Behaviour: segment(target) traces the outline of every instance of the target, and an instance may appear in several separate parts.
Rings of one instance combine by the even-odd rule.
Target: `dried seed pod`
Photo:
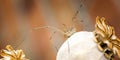
[[[5,49],[1,50],[1,56],[4,57],[0,59],[1,60],[30,60],[26,58],[25,59],[25,54],[24,53],[21,49],[19,50],[14,50],[12,46],[11,45],[7,45],[6,48],[8,50],[3,50]]]
[[[103,17],[101,18],[97,17],[96,20],[95,30],[94,33],[96,40],[94,41],[97,41],[98,47],[98,49],[104,53],[105,57],[111,60],[113,60],[115,55],[117,55],[120,59],[120,39],[116,37],[118,36],[115,35],[115,31],[113,27],[106,24],[105,22],[105,18]]]

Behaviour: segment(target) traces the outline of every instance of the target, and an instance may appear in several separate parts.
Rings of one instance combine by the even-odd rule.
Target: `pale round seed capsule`
[[[57,56],[56,60],[107,60],[107,58],[105,58],[104,53],[99,51],[98,46],[97,48],[97,44],[94,40],[95,37],[93,32],[80,31],[82,32],[78,32],[72,35],[71,37],[66,40],[60,48],[57,54]]]

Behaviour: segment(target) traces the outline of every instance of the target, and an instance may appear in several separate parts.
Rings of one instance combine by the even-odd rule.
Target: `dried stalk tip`
[[[105,22],[105,18],[104,17],[100,18],[97,16],[96,18],[96,22],[94,34],[96,39],[94,40],[96,41],[98,45],[98,49],[104,53],[106,58],[111,59],[111,60],[115,58],[112,56],[117,55],[120,59],[120,39],[115,35],[115,31],[113,27],[106,24]]]
[[[6,50],[4,49],[1,50],[1,54],[0,54],[3,58],[0,59],[1,60],[30,60],[26,58],[25,59],[25,54],[24,53],[21,49],[19,50],[14,50],[12,46],[11,45],[7,45],[6,48]]]

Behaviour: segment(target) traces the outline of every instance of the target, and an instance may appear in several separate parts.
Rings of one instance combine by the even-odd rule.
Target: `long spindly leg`
[[[55,33],[58,32],[62,33],[64,36],[64,38],[68,38],[73,34],[76,32],[76,28],[73,26],[67,27],[66,24],[64,24],[62,25],[66,28],[62,30],[55,27],[49,26],[44,26],[35,28],[32,30],[37,30],[45,28],[52,29],[52,31],[54,31],[50,36],[50,40],[52,40],[54,39],[52,39]],[[70,47],[69,44],[70,46],[69,42],[70,41],[67,42],[68,46],[68,51],[70,54]],[[53,44],[55,49],[56,49],[57,52],[58,50],[57,48],[56,45]],[[53,42],[54,42],[55,41],[53,41]]]
[[[50,36],[50,38],[48,39],[52,40],[52,38],[57,31],[54,31]]]
[[[62,33],[63,35],[64,33],[61,29],[51,26],[42,26],[40,27],[33,28],[33,30],[37,30],[41,29],[46,28],[50,29],[55,30]]]
[[[68,53],[70,53],[70,46],[69,41],[67,41],[68,47],[67,45],[68,49]]]
[[[43,27],[39,27],[33,28],[33,30],[37,30],[44,29],[46,28],[51,30],[51,33],[49,39],[50,40],[54,43],[53,43],[52,43],[54,48],[55,48],[57,52],[58,50],[58,49],[56,45],[54,44],[55,43],[54,39],[53,41],[53,36],[58,32],[62,33],[64,36],[65,33],[61,30],[55,27],[49,26],[41,26]]]
[[[15,49],[19,47],[19,46],[23,44],[23,42],[24,42],[28,39],[30,34],[31,34],[32,31],[27,30],[29,31],[27,32],[26,32],[22,38],[21,42],[13,48],[15,48]]]
[[[55,35],[57,31],[53,31],[55,32],[52,32],[49,39],[55,43],[55,41],[53,39],[54,33]],[[58,49],[56,45],[54,43],[53,46],[58,53]]]

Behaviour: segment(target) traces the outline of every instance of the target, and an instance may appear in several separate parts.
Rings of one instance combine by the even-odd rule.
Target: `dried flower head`
[[[104,17],[102,18],[97,17],[96,20],[95,31],[94,32],[96,40],[95,38],[95,40],[98,45],[99,50],[103,52],[104,52],[105,57],[111,60],[113,60],[116,55],[120,58],[120,39],[115,35],[115,31],[113,27],[106,24],[105,22],[105,18]]]
[[[25,54],[24,53],[21,49],[19,50],[14,50],[11,45],[7,45],[6,48],[8,50],[3,49],[2,51],[1,49],[1,56],[4,57],[0,59],[1,60],[30,60],[26,58],[25,59]]]

